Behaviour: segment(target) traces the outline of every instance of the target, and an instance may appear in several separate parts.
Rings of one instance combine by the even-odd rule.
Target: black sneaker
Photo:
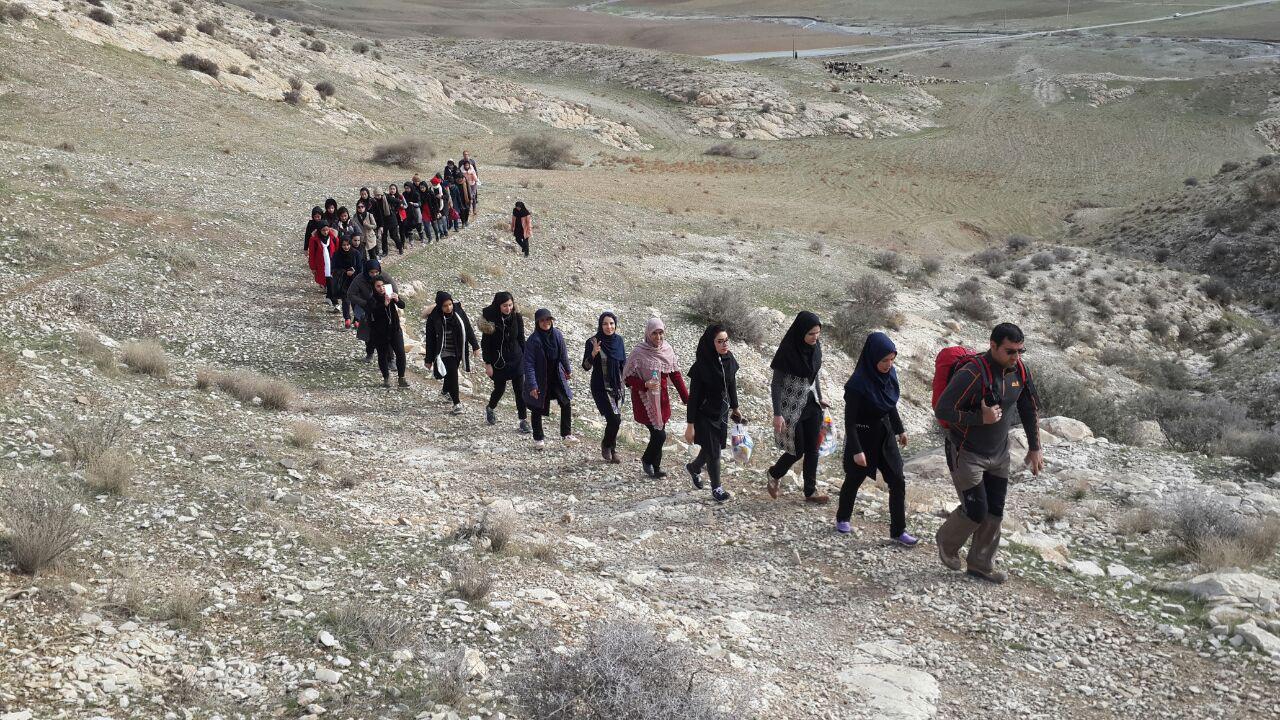
[[[685,466],[694,487],[701,490],[703,487],[703,481],[699,472],[696,472],[692,463],[690,463]]]
[[[656,466],[653,466],[653,478],[663,478],[667,477],[667,473]]]
[[[384,378],[382,382],[382,386],[388,389],[392,386],[391,385],[389,378]]]
[[[493,408],[485,407],[485,420],[487,424],[491,426],[496,424],[496,414]]]
[[[367,353],[365,357],[363,358],[363,362],[367,363],[371,362],[374,356],[374,353]]]
[[[714,500],[721,503],[727,501],[732,497],[730,493],[722,487],[717,487],[712,489],[711,493]]]
[[[518,432],[524,434],[529,434],[531,430],[528,420],[524,419],[519,421]]]
[[[649,477],[656,477],[654,468],[647,462],[642,462],[642,468],[645,475]]]
[[[410,386],[408,382],[405,377],[398,377],[398,386],[402,388],[407,388]]]

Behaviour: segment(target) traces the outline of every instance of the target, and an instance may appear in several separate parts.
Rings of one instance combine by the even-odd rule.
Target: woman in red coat
[[[308,263],[316,283],[326,288],[326,297],[333,295],[329,290],[329,284],[333,282],[332,273],[332,259],[338,248],[339,243],[336,232],[326,224],[321,224],[308,239]],[[330,304],[336,307],[334,300],[330,299]]]
[[[660,467],[666,435],[665,426],[670,419],[671,409],[668,391],[668,379],[674,384],[682,403],[687,403],[689,393],[679,369],[674,349],[665,341],[665,325],[659,318],[651,318],[646,324],[644,341],[638,344],[627,358],[623,372],[623,380],[630,387],[635,420],[649,428],[649,443],[641,458],[644,471],[649,477],[660,478],[667,475]]]

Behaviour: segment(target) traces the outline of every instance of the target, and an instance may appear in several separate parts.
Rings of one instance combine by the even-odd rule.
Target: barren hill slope
[[[1280,511],[1274,474],[1182,447],[1175,419],[1144,408],[1116,423],[1131,445],[1067,417],[1044,420],[1050,471],[1015,476],[1006,516],[1008,585],[982,586],[940,568],[930,538],[954,500],[927,408],[933,354],[947,343],[979,341],[994,318],[1017,318],[1033,338],[1027,362],[1070,380],[1054,407],[1088,409],[1072,397],[1144,397],[1148,376],[1101,361],[1116,337],[1143,346],[1142,359],[1173,361],[1199,378],[1217,349],[1238,349],[1251,336],[1241,308],[1206,297],[1194,275],[1104,252],[1023,239],[997,243],[999,260],[886,254],[839,215],[835,184],[812,180],[793,188],[798,208],[825,207],[830,231],[744,212],[723,190],[819,157],[821,145],[766,146],[766,164],[703,156],[701,139],[649,154],[585,102],[564,113],[584,121],[562,131],[589,165],[537,171],[508,164],[510,136],[559,126],[538,108],[565,107],[511,78],[384,48],[382,58],[348,50],[356,38],[293,28],[230,78],[241,29],[270,37],[269,22],[214,4],[135,4],[101,29],[78,7],[0,25],[0,361],[0,523],[0,717],[169,717],[534,718],[515,690],[601,623],[632,622],[698,666],[691,687],[680,674],[672,692],[697,691],[758,718],[1265,717],[1275,713],[1280,666],[1269,652],[1280,625],[1279,572],[1266,534]],[[480,414],[489,382],[472,372],[463,415],[454,417],[416,354],[407,391],[383,391],[353,336],[325,309],[298,247],[308,208],[327,196],[351,202],[360,186],[401,181],[412,171],[369,163],[373,146],[410,135],[439,149],[417,169],[429,174],[465,146],[479,159],[483,184],[479,216],[461,234],[387,259],[386,268],[409,297],[408,334],[421,337],[417,316],[436,288],[449,288],[475,316],[499,288],[513,290],[523,310],[550,306],[576,354],[604,308],[617,310],[630,343],[650,313],[666,317],[670,339],[687,366],[701,325],[687,303],[705,282],[739,289],[765,341],[736,344],[745,415],[764,427],[771,348],[796,309],[815,307],[829,324],[825,386],[839,417],[853,339],[886,324],[899,342],[909,446],[909,525],[926,540],[912,551],[884,543],[887,501],[882,486],[862,491],[852,537],[832,533],[831,509],[805,506],[794,477],[776,502],[765,495],[762,468],[772,453],[759,429],[755,463],[727,466],[731,503],[718,506],[677,472],[691,449],[672,439],[665,480],[644,478],[636,465],[643,431],[627,419],[619,467],[599,463],[600,424],[575,375],[577,445],[533,451],[505,399],[493,427]],[[79,530],[61,560],[33,577],[9,571],[32,533],[24,521],[45,511]],[[155,18],[191,25],[194,15],[222,22],[180,45],[223,66],[217,77],[182,68],[141,29]],[[1219,509],[1241,532],[1220,553],[1168,555],[1178,520],[1198,517]],[[516,255],[504,226],[516,198],[529,202],[537,221],[533,258]],[[890,302],[864,327],[849,300],[870,287]],[[839,455],[823,460],[822,487],[839,489]],[[295,76],[305,81],[299,106],[278,99]],[[338,94],[322,101],[314,85],[328,78]],[[1156,305],[1179,323],[1146,323]],[[1204,339],[1180,343],[1181,324]]]

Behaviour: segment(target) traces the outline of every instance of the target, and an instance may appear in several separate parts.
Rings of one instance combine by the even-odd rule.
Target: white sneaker
[[[540,451],[545,449],[545,440],[535,440],[533,444],[535,450],[539,450]]]
[[[452,415],[462,415],[464,410],[462,404],[458,403],[458,404],[453,405],[451,412]]]
[[[564,443],[567,445],[571,445],[576,444],[580,442],[579,438],[571,434],[562,438]]]

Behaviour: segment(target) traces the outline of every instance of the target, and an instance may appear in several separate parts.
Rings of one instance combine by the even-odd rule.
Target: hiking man
[[[1008,575],[994,566],[1011,466],[1008,442],[1011,411],[1015,409],[1026,433],[1029,451],[1024,460],[1033,474],[1039,474],[1044,464],[1037,428],[1037,401],[1029,372],[1020,359],[1024,351],[1024,333],[1013,323],[1001,323],[991,331],[989,351],[980,355],[967,354],[957,360],[935,407],[936,418],[947,426],[945,449],[949,468],[961,503],[937,531],[936,539],[942,564],[956,572],[962,569],[960,550],[972,535],[972,544],[966,560],[968,575],[997,584],[1006,581]]]

